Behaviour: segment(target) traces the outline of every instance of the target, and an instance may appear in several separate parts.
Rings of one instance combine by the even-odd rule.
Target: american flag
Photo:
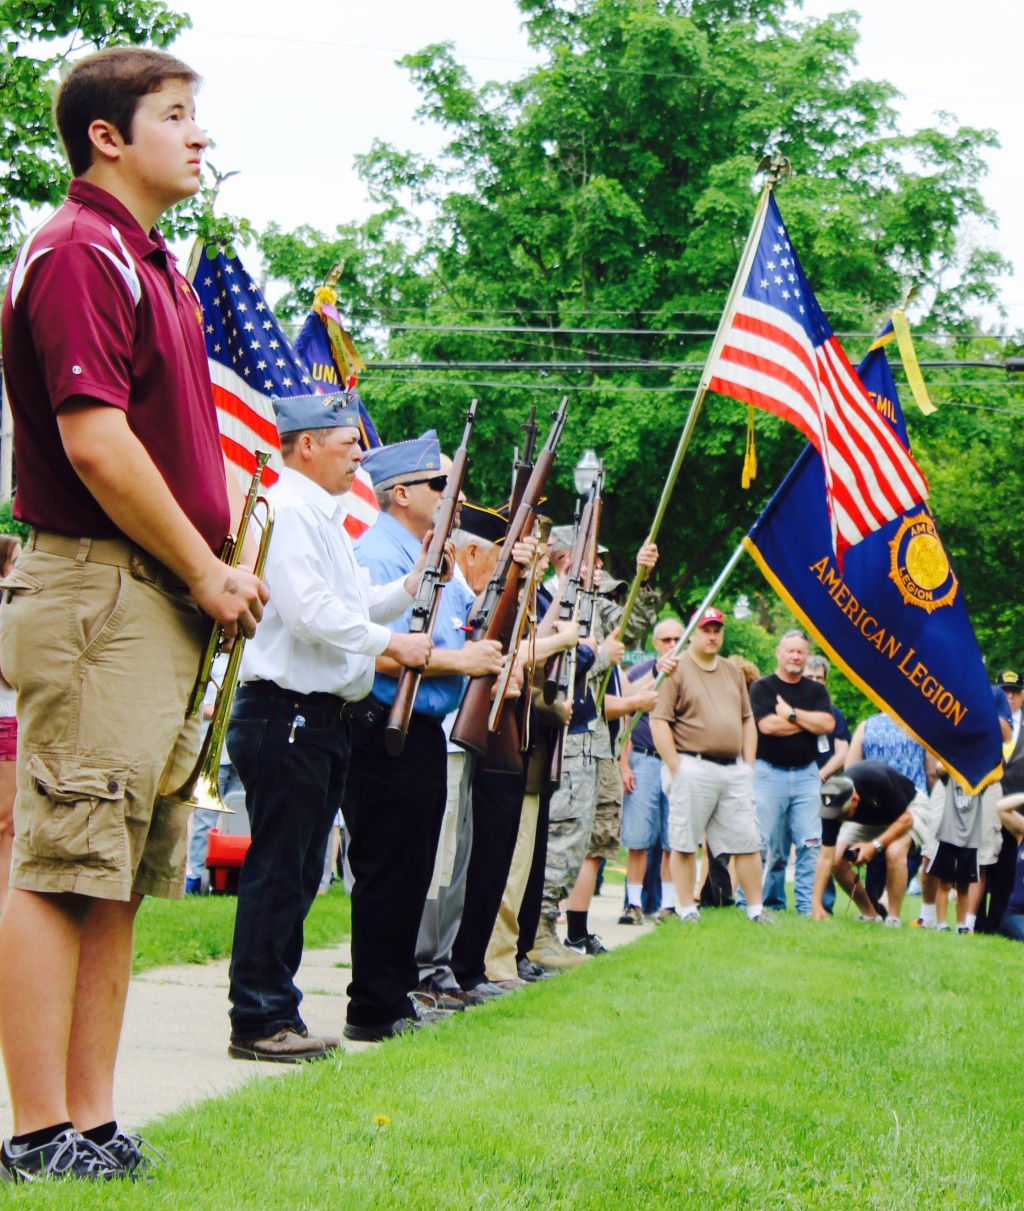
[[[271,399],[319,392],[255,282],[251,279],[237,256],[230,258],[218,250],[212,258],[204,248],[192,281],[203,309],[205,339],[223,449],[228,460],[239,469],[239,478],[247,488],[256,467],[254,450],[261,449],[275,452],[269,467],[280,468],[279,441]],[[379,515],[376,499],[368,474],[360,469],[352,489],[342,500],[348,511],[343,523],[353,539],[365,531]],[[264,474],[266,483],[274,482],[279,472],[268,469]]]
[[[844,551],[927,497],[928,484],[916,462],[878,412],[836,338],[809,285],[793,249],[773,195],[760,207],[741,274],[747,272],[730,314],[725,315],[707,369],[708,389],[770,411],[795,425],[819,451],[823,462],[834,549],[841,560]]]

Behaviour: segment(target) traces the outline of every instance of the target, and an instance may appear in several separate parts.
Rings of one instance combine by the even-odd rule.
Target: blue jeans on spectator
[[[1000,932],[1005,936],[1013,940],[1024,941],[1024,914],[1018,913],[1007,913],[1003,918],[1000,928]]]
[[[635,751],[630,754],[629,763],[636,780],[635,790],[624,796],[622,812],[622,844],[628,849],[648,849],[657,843],[667,848],[668,799],[661,788],[661,758],[641,752]]]
[[[340,705],[333,710],[300,694],[293,700],[262,696],[244,686],[238,692],[227,734],[229,755],[245,787],[252,839],[241,870],[230,971],[230,1015],[234,1039],[264,1039],[283,1029],[304,1027],[299,1011],[302,995],[293,982],[302,958],[304,921],[317,894],[323,872],[327,841],[343,796],[350,755],[350,725],[340,717]],[[305,724],[293,726],[298,715]]]
[[[795,847],[795,896],[797,913],[810,916],[815,870],[821,844],[820,781],[815,763],[796,769],[779,768],[759,759],[754,764],[754,795],[764,868],[764,906],[773,909],[786,909],[785,874],[791,845]]]
[[[663,847],[667,847],[668,799],[661,787],[661,760],[658,756],[634,749],[630,754],[629,763],[636,780],[635,789],[624,796],[622,814],[622,844],[628,849],[647,849],[648,857],[641,902],[642,910],[650,916],[661,908],[661,856]],[[628,890],[624,895],[624,907],[628,902]]]

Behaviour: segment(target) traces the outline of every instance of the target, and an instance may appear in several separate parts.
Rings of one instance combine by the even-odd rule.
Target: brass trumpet
[[[245,638],[241,633],[235,635],[224,674],[215,699],[213,712],[193,769],[188,778],[174,791],[160,797],[167,805],[210,810],[226,814],[236,814],[220,797],[218,778],[220,759],[237,685]],[[258,451],[256,471],[249,489],[236,535],[229,535],[221,552],[222,561],[233,567],[239,564],[246,535],[256,507],[261,504],[266,511],[253,572],[259,577],[263,575],[274,521],[273,506],[267,497],[260,495],[261,476],[271,454]],[[192,717],[201,709],[212,675],[213,662],[225,644],[223,624],[214,623],[202,658],[186,712],[186,718]]]

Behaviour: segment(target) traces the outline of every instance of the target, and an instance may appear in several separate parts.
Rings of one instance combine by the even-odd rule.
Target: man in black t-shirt
[[[766,908],[786,909],[785,873],[791,845],[796,847],[795,897],[798,914],[811,915],[815,868],[821,842],[821,823],[818,815],[820,783],[816,763],[818,737],[832,732],[836,726],[829,695],[825,686],[802,676],[810,645],[802,632],[794,630],[785,632],[776,650],[777,671],[752,683],[749,697],[758,732],[754,779],[754,794],[764,867],[764,904]]]
[[[813,914],[816,919],[828,919],[820,900],[829,875],[833,875],[860,910],[859,920],[882,922],[894,928],[900,925],[900,911],[907,884],[907,856],[912,840],[923,847],[929,840],[928,799],[910,780],[882,761],[867,760],[850,766],[844,776],[831,777],[821,787],[822,839],[814,886]],[[885,852],[886,861],[887,916],[879,916],[854,868]]]

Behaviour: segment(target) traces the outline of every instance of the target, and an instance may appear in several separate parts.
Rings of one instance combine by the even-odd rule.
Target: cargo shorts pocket
[[[125,803],[130,772],[127,767],[65,754],[33,753],[27,757],[24,784],[19,790],[18,830],[23,830],[29,850],[35,858],[83,864],[120,870],[128,859],[128,845],[125,822]]]
[[[26,595],[38,594],[44,586],[41,579],[25,571],[14,568],[6,577],[0,578],[0,601],[5,601],[9,599],[9,595],[16,593]]]

